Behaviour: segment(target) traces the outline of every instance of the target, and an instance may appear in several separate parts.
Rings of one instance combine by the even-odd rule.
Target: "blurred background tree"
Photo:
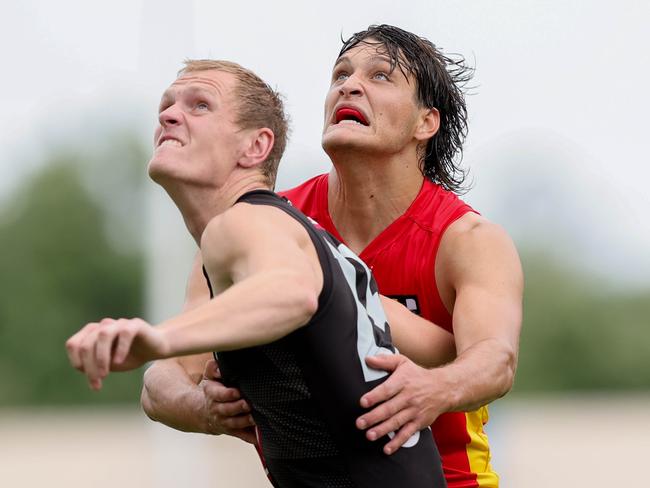
[[[0,212],[0,363],[0,405],[136,402],[141,374],[113,375],[108,379],[101,396],[89,390],[83,376],[70,368],[64,349],[64,341],[85,323],[105,317],[143,316],[145,270],[142,247],[143,198],[142,189],[146,155],[140,143],[124,134],[113,134],[103,148],[93,145],[93,150],[63,148],[52,151],[51,156],[13,192],[9,201]]]
[[[102,136],[79,145],[52,149],[46,159],[15,189],[0,211],[0,406],[138,402],[141,372],[109,376],[100,395],[89,390],[83,376],[69,367],[63,342],[85,323],[105,317],[144,316],[145,264],[143,242],[148,231],[144,226],[144,185],[153,185],[145,179],[148,152],[131,131],[117,132],[98,130]],[[563,264],[557,254],[539,252],[536,247],[519,243],[526,276],[524,323],[515,392],[535,392],[606,390],[650,390],[650,368],[642,367],[650,356],[650,290],[635,286],[612,286],[606,276]]]
[[[612,286],[606,276],[601,276],[571,267],[543,253],[530,251],[522,253],[526,282],[524,301],[524,318],[515,391],[527,391],[650,390],[650,368],[646,367],[650,357],[650,289]]]

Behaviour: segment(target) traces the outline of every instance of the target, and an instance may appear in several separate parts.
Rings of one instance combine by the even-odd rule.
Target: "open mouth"
[[[362,113],[355,109],[351,108],[341,108],[337,110],[335,116],[336,124],[347,121],[365,126],[369,125]]]
[[[159,143],[158,147],[168,146],[181,147],[183,146],[182,142],[176,139],[172,138],[165,138]]]

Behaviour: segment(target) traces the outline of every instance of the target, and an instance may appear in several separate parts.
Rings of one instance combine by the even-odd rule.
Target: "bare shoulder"
[[[224,212],[212,218],[208,223],[201,237],[200,246],[203,262],[207,269],[221,268],[221,264],[231,262],[241,255],[247,252],[247,247],[256,236],[259,226],[258,209],[250,205],[243,205],[237,204]]]
[[[288,259],[295,259],[297,253],[307,253],[311,255],[313,246],[306,231],[299,222],[280,209],[266,205],[255,205],[241,202],[235,205],[209,222],[201,238],[201,255],[208,271],[218,269],[232,269],[239,264],[278,263],[284,255]]]
[[[237,204],[224,212],[212,218],[206,226],[201,238],[201,245],[202,249],[206,245],[212,245],[227,241],[233,238],[236,238],[247,231],[256,218],[256,209],[249,205],[243,205]]]
[[[210,255],[217,254],[223,256],[246,248],[247,244],[254,243],[250,239],[263,234],[269,222],[265,216],[267,208],[264,206],[239,203],[211,219],[206,226],[201,238],[201,247],[204,257],[206,252]]]
[[[521,273],[521,267],[519,257],[513,241],[503,227],[490,221],[484,217],[473,213],[468,213],[452,224],[444,234],[440,243],[438,264],[445,275],[453,281],[462,276],[479,276],[485,273],[494,276],[500,275],[501,270],[517,278]]]
[[[512,240],[503,227],[495,223],[480,215],[471,212],[466,214],[453,223],[449,227],[443,235],[441,245],[464,246],[475,246],[489,243],[515,246]]]
[[[201,245],[208,244],[213,244],[217,241],[245,240],[256,235],[269,235],[269,229],[274,229],[273,234],[291,234],[295,233],[297,222],[280,209],[266,205],[254,205],[246,203],[238,203],[223,213],[213,218],[207,225],[202,236]]]

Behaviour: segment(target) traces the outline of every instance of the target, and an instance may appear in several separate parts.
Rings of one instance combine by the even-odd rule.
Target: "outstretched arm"
[[[217,350],[221,351],[249,347],[274,341],[305,324],[316,310],[318,297],[322,284],[322,275],[313,246],[306,233],[300,225],[278,209],[239,204],[212,221],[204,232],[201,245],[203,261],[213,284],[227,289],[212,300],[154,327],[138,319],[117,321],[110,324],[89,324],[67,341],[67,348],[71,363],[86,374],[92,387],[101,388],[101,379],[111,371],[134,369],[149,360]]]
[[[250,428],[254,424],[250,414],[250,407],[237,389],[225,387],[219,380],[218,370],[210,354],[178,357],[154,361],[144,374],[141,402],[144,410],[151,419],[182,431],[232,435],[254,443],[254,434]],[[412,313],[397,301],[385,297],[381,297],[390,324],[393,341],[402,353],[424,367],[438,366],[454,359],[455,347],[452,335],[428,321]],[[209,300],[209,291],[202,269],[201,253],[196,256],[188,283],[185,310],[189,310]],[[210,360],[205,374],[206,360]]]
[[[214,289],[221,292],[207,303],[162,323],[159,327],[171,346],[170,356],[207,351],[223,351],[239,349],[272,342],[286,335],[307,323],[316,310],[322,282],[322,275],[313,247],[305,230],[281,210],[269,207],[239,204],[209,223],[202,236],[201,251],[203,262]]]

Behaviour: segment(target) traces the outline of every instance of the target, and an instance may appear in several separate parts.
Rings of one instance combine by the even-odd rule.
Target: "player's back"
[[[323,285],[317,312],[306,325],[278,341],[263,346],[219,353],[220,368],[225,382],[240,389],[243,395],[251,404],[265,461],[274,485],[281,488],[336,487],[376,488],[391,487],[429,488],[446,486],[438,453],[429,428],[419,432],[392,456],[385,455],[382,449],[388,437],[370,443],[355,425],[355,419],[365,411],[359,405],[360,397],[385,380],[388,373],[368,368],[364,359],[370,355],[395,353],[389,329],[371,273],[353,253],[274,193],[259,190],[243,195],[237,202],[277,207],[299,222],[309,235],[318,255],[323,274]]]

